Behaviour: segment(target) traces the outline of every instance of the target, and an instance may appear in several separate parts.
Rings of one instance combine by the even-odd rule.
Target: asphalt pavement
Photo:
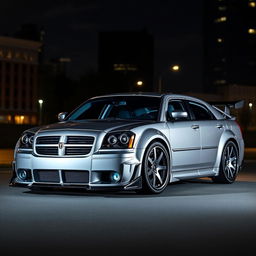
[[[36,193],[23,188],[8,188],[8,183],[11,173],[9,169],[1,169],[0,174],[0,255],[4,256],[13,255],[56,255],[164,255],[220,255],[256,256],[256,161],[250,161],[245,164],[244,170],[239,174],[237,182],[230,185],[214,184],[208,179],[200,179],[172,184],[160,195],[139,195],[132,192],[113,193],[73,191],[52,191],[41,193]]]

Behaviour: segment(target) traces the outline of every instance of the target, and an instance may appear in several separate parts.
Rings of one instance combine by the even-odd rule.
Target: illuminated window
[[[227,17],[225,16],[221,16],[223,17],[220,17],[216,19],[215,18],[215,23],[227,22],[225,21],[227,21]]]
[[[216,80],[214,83],[214,84],[221,85],[226,84],[226,80]]]
[[[29,124],[29,116],[23,115],[16,115],[15,114],[14,119],[15,124]]]
[[[0,115],[0,123],[11,123],[12,119],[12,116],[10,115]]]
[[[221,38],[217,38],[217,42],[220,43],[224,42],[223,41],[223,39]]]
[[[69,58],[59,58],[59,62],[61,62],[65,63],[66,61],[66,63],[71,62],[71,59]]]
[[[249,1],[248,6],[252,8],[255,8],[256,6],[256,2],[254,1]]]
[[[225,6],[219,6],[218,9],[220,11],[226,11],[227,9],[227,7]]]
[[[36,125],[37,123],[37,117],[35,116],[31,116],[31,122],[29,122],[33,125]]]
[[[13,55],[12,51],[8,51],[8,54],[7,52],[6,58],[11,59],[12,59]]]
[[[249,34],[256,34],[256,29],[252,28],[249,28],[248,31]]]
[[[113,67],[114,71],[137,71],[137,69],[136,65],[130,64],[114,64]]]
[[[16,52],[15,54],[15,58],[18,59],[20,58],[20,52]]]
[[[23,58],[26,62],[28,59],[28,54],[26,53],[23,54]]]

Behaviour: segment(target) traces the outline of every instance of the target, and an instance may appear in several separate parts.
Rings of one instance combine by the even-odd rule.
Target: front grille
[[[92,147],[88,146],[90,147],[86,147],[86,146],[84,147],[65,147],[65,155],[86,155],[90,153]]]
[[[92,145],[94,142],[94,137],[90,136],[68,136],[67,139],[67,144],[88,144]]]
[[[36,141],[36,144],[58,144],[60,139],[60,136],[40,136],[42,137],[38,137]]]
[[[57,170],[34,170],[33,172],[35,181],[38,182],[51,182],[58,183],[60,182],[59,171]]]
[[[65,157],[66,156],[82,156],[87,155],[91,152],[95,139],[93,136],[79,136],[75,135],[70,136],[63,135],[61,136],[40,136],[36,138],[35,151],[38,155],[53,156]]]
[[[42,146],[36,146],[36,152],[41,155],[58,155],[58,148],[57,146],[53,147],[52,145],[52,147]]]
[[[63,183],[88,183],[89,181],[89,172],[87,171],[75,171],[69,170],[67,171],[62,171],[62,175]]]

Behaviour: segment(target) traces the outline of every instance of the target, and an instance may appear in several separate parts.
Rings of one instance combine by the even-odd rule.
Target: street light
[[[250,102],[248,105],[249,105],[250,111],[252,109],[253,105],[254,104]]]
[[[139,79],[136,83],[137,87],[142,87],[144,84],[144,82],[140,80]]]
[[[171,71],[176,72],[178,72],[180,70],[180,66],[176,64],[177,65],[172,65],[171,67]]]
[[[136,82],[136,84],[138,87],[142,87],[143,85],[143,81],[140,80]]]
[[[162,72],[162,74],[161,72],[158,78],[158,92],[160,93],[162,92],[163,84],[163,73],[164,73],[166,72]],[[178,73],[180,70],[180,65],[176,64],[173,65],[169,67],[169,71],[172,71],[174,73]]]
[[[44,101],[41,99],[38,100],[39,106],[39,125],[43,124],[42,123],[42,106]]]

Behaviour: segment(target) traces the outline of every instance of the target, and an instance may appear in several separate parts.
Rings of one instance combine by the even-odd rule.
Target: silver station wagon
[[[15,150],[15,158],[13,162],[13,176],[10,182],[10,186],[23,186],[31,189],[54,188],[83,188],[87,190],[133,190],[145,193],[161,193],[169,183],[181,180],[202,177],[211,177],[214,183],[233,183],[242,164],[244,153],[244,143],[239,126],[229,112],[230,107],[238,108],[242,106],[242,102],[219,103],[219,105],[225,105],[225,109],[216,107],[218,103],[214,105],[195,98],[182,95],[168,94],[134,93],[136,94],[116,94],[97,97],[90,99],[69,114],[63,112],[59,114],[59,123],[33,128],[24,132],[18,141]]]

